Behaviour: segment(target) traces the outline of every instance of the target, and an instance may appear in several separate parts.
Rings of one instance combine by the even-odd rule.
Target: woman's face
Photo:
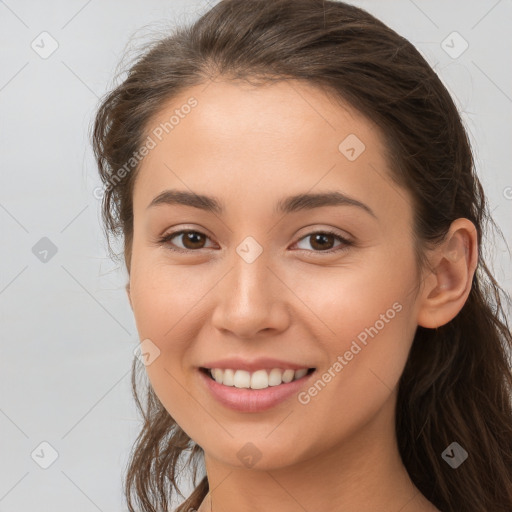
[[[176,97],[148,126],[147,151],[133,190],[134,225],[129,294],[146,360],[148,377],[159,399],[183,430],[214,459],[236,466],[255,464],[264,469],[286,466],[332,450],[373,429],[383,440],[392,437],[395,394],[417,326],[417,277],[412,238],[412,208],[408,194],[391,181],[378,128],[351,108],[333,104],[318,88],[296,82],[256,86],[226,81],[193,87]],[[280,372],[273,370],[269,387],[265,377],[273,368],[316,369],[298,380],[278,385]],[[213,367],[244,371],[215,373],[228,384],[216,382],[201,369]],[[182,201],[172,200],[172,194],[160,195],[165,191],[180,191]],[[320,196],[310,199],[288,199],[309,194]],[[246,389],[254,372],[253,385],[262,389]],[[340,194],[329,201],[323,194]],[[175,237],[158,242],[173,231]]]

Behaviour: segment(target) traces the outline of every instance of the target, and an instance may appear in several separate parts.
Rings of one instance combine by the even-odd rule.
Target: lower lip
[[[212,395],[216,399],[223,405],[234,410],[241,412],[259,412],[267,410],[281,403],[299,392],[301,388],[305,386],[311,376],[315,374],[316,370],[298,379],[288,383],[284,383],[277,386],[270,386],[264,389],[255,390],[247,388],[239,388],[220,384],[210,377],[206,372],[199,370],[200,376]]]

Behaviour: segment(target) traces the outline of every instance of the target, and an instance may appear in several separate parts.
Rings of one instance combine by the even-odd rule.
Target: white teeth
[[[308,370],[304,368],[305,369],[296,370],[295,373],[295,379],[297,379],[301,378],[305,375],[306,375]]]
[[[258,370],[251,375],[250,384],[251,389],[263,389],[269,387],[268,380],[268,375],[266,370]]]
[[[264,389],[270,386],[275,386],[302,378],[308,373],[308,368],[303,368],[298,370],[273,368],[268,372],[264,369],[258,370],[252,373],[244,370],[239,370],[215,368],[208,370],[217,383],[232,387],[256,389]]]
[[[223,373],[223,377],[221,381],[221,383],[222,383],[228,386],[234,386],[234,376],[235,372],[231,369],[225,369]]]
[[[294,378],[294,374],[295,374],[294,370],[288,369],[283,372],[282,379],[284,383],[288,383],[291,382]]]
[[[234,375],[234,386],[238,388],[249,388],[250,386],[250,373],[242,370],[237,370]]]
[[[275,368],[270,371],[268,378],[268,382],[269,386],[274,386],[278,385],[282,383],[282,370],[278,369],[279,368]]]
[[[223,371],[220,369],[212,369],[212,375],[215,380],[219,383],[223,383]]]

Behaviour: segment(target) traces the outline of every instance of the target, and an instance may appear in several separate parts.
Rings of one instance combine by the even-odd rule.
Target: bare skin
[[[141,340],[150,339],[161,353],[146,369],[152,385],[163,405],[188,435],[203,448],[211,493],[203,500],[199,512],[328,511],[430,512],[438,510],[415,488],[399,456],[394,426],[397,387],[418,325],[433,328],[447,323],[460,311],[469,293],[477,258],[476,229],[468,219],[458,219],[452,224],[444,245],[428,253],[433,271],[417,269],[413,249],[411,196],[391,181],[380,134],[375,125],[350,107],[344,108],[312,86],[296,82],[257,86],[220,80],[188,89],[172,100],[149,125],[148,134],[192,96],[199,102],[145,157],[134,187],[134,233],[128,294]],[[303,388],[302,403],[296,395],[268,410],[250,413],[231,410],[214,399],[204,384],[197,367],[215,359],[237,356],[250,360],[263,355],[315,368],[319,379],[367,328],[383,325],[315,397]],[[353,197],[371,209],[373,214],[358,206],[326,206],[284,214],[274,213],[275,202],[286,196],[335,190]],[[182,205],[161,204],[147,208],[153,198],[168,188],[215,196],[226,206],[222,214]],[[249,235],[263,250],[250,264],[235,251]],[[366,146],[358,156],[338,146],[352,133]],[[248,442],[255,446],[260,459],[250,468],[238,454]],[[157,243],[159,236],[186,229],[199,232],[192,244],[183,233],[164,243]],[[335,231],[320,247],[312,233]],[[353,243],[348,245],[336,238],[337,234]],[[173,252],[170,244],[186,252]]]

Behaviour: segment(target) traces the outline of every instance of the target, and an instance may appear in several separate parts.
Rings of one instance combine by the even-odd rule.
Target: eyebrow
[[[274,214],[286,214],[328,206],[351,206],[360,208],[375,218],[378,218],[370,207],[354,198],[340,192],[334,191],[319,193],[303,193],[283,198],[276,203],[274,210]],[[162,192],[155,197],[147,207],[147,209],[160,205],[183,205],[199,209],[221,215],[224,211],[223,203],[218,198],[188,191],[170,189]]]

